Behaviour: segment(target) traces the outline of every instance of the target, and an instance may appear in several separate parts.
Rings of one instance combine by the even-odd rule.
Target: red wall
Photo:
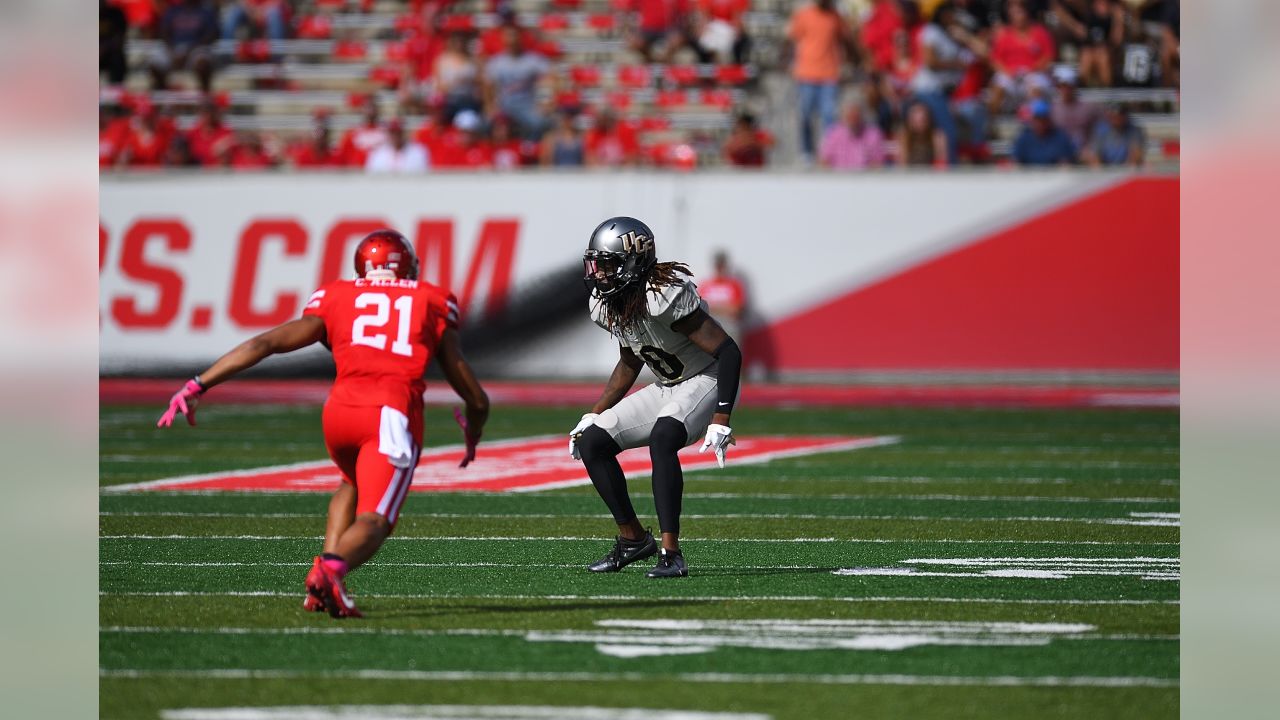
[[[778,322],[749,335],[746,353],[784,370],[916,369],[921,370],[1075,369],[1170,370],[1178,368],[1179,280],[1179,179],[1141,177],[1058,208]]]

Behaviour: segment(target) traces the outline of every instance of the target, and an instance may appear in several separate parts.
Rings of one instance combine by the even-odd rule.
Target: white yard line
[[[1154,517],[1095,517],[1073,518],[1046,516],[988,516],[976,517],[954,516],[862,514],[838,515],[803,513],[712,513],[708,514],[682,514],[682,518],[689,520],[740,519],[789,520],[886,521],[890,520],[920,522],[944,521],[953,522],[1049,522],[1176,527],[1180,525],[1177,519]],[[409,517],[429,519],[521,519],[545,520],[564,519],[568,520],[599,519],[604,516],[598,513],[414,513]],[[123,513],[99,512],[100,516],[140,516],[210,518],[311,518],[324,516],[307,514],[268,514],[256,515],[209,513]]]
[[[765,538],[716,538],[682,537],[687,542],[722,543],[869,543],[880,544],[903,543],[986,544],[1110,545],[1132,545],[1177,546],[1178,542],[1108,541],[1079,541],[1000,539],[990,540],[968,539],[939,539],[935,540],[863,538],[803,537],[769,539]],[[258,541],[311,541],[324,539],[322,535],[173,535],[121,534],[99,536],[99,540],[235,540]],[[388,542],[477,542],[500,541],[595,541],[606,542],[608,538],[600,536],[392,536]]]
[[[549,632],[536,630],[461,628],[436,630],[432,629],[356,627],[339,626],[262,627],[134,626],[108,626],[99,628],[99,633],[114,634],[173,634],[196,635],[262,635],[266,636],[327,635],[347,636],[356,635],[387,636],[410,636],[515,637],[522,638],[533,632]],[[1075,633],[1054,638],[1060,640],[1149,641],[1179,641],[1181,636],[1175,634],[1137,634]],[[805,620],[797,620],[797,626],[803,626]]]
[[[371,720],[758,720],[773,720],[769,715],[641,708],[619,708],[554,706],[477,705],[349,705],[189,708],[161,710],[162,720],[352,720],[356,718]]]
[[[1139,605],[1181,605],[1179,600],[1091,599],[1028,599],[886,596],[851,597],[845,596],[697,596],[660,597],[648,598],[632,595],[514,595],[506,594],[484,595],[359,593],[357,597],[368,598],[432,600],[524,600],[627,601],[670,600],[708,602],[743,601],[778,602],[910,602],[933,603],[1041,605]],[[302,598],[302,592],[264,591],[99,591],[100,597],[275,597]]]
[[[156,677],[240,679],[297,679],[318,678],[419,681],[492,681],[597,682],[651,682],[664,676],[686,682],[701,683],[785,684],[796,683],[850,685],[1088,687],[1128,688],[1135,687],[1178,688],[1179,682],[1175,679],[1133,676],[955,676],[888,674],[772,674],[684,673],[665,676],[643,673],[416,671],[368,670],[330,671],[249,670],[232,668],[199,670],[99,669],[100,678],[143,678]]]

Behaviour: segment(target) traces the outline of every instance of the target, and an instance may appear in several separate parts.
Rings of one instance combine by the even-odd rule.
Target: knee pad
[[[652,453],[676,453],[687,443],[688,437],[686,428],[681,421],[671,417],[660,417],[655,423],[651,432],[649,445]]]
[[[576,443],[583,460],[588,461],[594,458],[615,456],[622,451],[607,431],[597,426],[592,425],[582,432]]]

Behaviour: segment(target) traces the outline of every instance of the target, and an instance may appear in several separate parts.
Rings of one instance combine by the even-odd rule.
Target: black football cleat
[[[645,575],[649,578],[664,578],[687,577],[688,571],[684,556],[678,551],[669,551],[663,548],[656,566]]]
[[[644,538],[636,541],[627,540],[619,536],[610,552],[606,556],[586,568],[590,571],[598,573],[619,571],[626,566],[636,561],[652,557],[658,550],[655,540],[651,532],[646,531]]]

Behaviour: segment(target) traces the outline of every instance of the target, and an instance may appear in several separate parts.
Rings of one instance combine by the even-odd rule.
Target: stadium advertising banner
[[[425,278],[454,290],[468,318],[498,314],[543,279],[577,266],[591,228],[608,216],[626,214],[643,218],[655,231],[660,259],[684,260],[700,276],[710,272],[712,254],[724,249],[751,294],[747,349],[783,370],[1051,368],[1172,369],[1177,364],[1177,180],[1087,173],[1038,173],[817,175],[693,174],[441,175],[407,178],[324,175],[174,176],[104,178],[100,188],[100,369],[104,372],[161,370],[206,362],[253,334],[297,316],[310,292],[322,282],[352,275],[351,252],[362,235],[382,227],[395,227],[416,243]],[[591,329],[584,310],[582,327],[511,360],[512,374],[594,375],[617,359],[608,343],[597,343],[566,361],[563,344]]]

